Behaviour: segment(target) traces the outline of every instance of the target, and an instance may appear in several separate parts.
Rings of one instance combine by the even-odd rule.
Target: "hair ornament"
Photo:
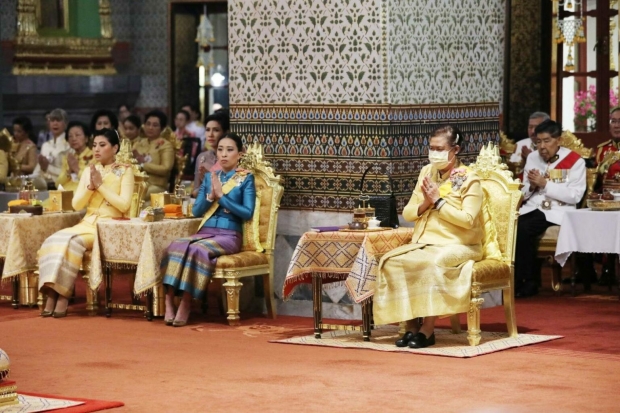
[[[455,144],[458,144],[460,139],[460,136],[458,132],[457,131],[455,138]]]

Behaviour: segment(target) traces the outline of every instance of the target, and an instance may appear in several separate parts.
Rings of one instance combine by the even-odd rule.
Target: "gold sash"
[[[243,179],[246,175],[245,173],[237,172],[222,186],[222,192],[224,195],[228,194],[231,190],[243,181]],[[216,200],[207,211],[204,216],[199,226],[199,230],[206,222],[215,212],[219,206],[219,204]]]

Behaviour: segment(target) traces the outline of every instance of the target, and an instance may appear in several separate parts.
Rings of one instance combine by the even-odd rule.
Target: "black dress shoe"
[[[435,344],[435,337],[434,332],[431,336],[427,338],[424,333],[418,332],[408,344],[408,347],[413,349],[424,348]]]
[[[402,337],[395,342],[396,346],[399,347],[406,347],[413,338],[414,338],[415,334],[410,331],[407,331]]]

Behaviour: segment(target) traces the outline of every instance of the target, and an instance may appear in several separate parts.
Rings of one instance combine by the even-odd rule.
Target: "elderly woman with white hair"
[[[53,137],[43,144],[38,160],[38,164],[34,170],[33,175],[41,177],[50,185],[54,186],[62,170],[62,166],[63,158],[70,148],[65,136],[65,131],[67,124],[67,113],[62,109],[57,108],[50,112],[48,116],[50,130]]]

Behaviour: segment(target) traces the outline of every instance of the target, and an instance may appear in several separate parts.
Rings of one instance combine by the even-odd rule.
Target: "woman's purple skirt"
[[[242,247],[242,234],[236,231],[216,228],[202,227],[198,233],[192,236],[178,239],[170,244],[162,261],[161,268],[165,273],[163,280],[163,284],[173,288],[176,293],[188,292],[196,299],[202,299],[206,291],[210,278],[214,271],[219,256],[237,253]]]

